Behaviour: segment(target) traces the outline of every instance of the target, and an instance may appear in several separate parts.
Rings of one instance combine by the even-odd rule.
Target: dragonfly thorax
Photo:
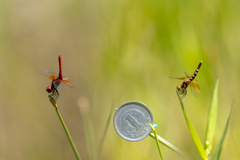
[[[54,79],[52,82],[51,88],[53,88],[57,89],[61,82],[62,81],[58,79]]]

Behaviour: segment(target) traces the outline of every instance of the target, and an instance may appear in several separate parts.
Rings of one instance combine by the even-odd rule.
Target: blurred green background
[[[74,89],[67,87],[59,89],[60,95],[58,102],[59,109],[74,140],[83,160],[96,159],[99,145],[112,104],[115,109],[126,101],[135,100],[143,102],[151,108],[159,135],[183,151],[186,155],[182,157],[163,146],[162,151],[165,160],[182,159],[201,159],[196,147],[186,125],[175,90],[181,81],[167,77],[184,77],[183,71],[192,74],[202,59],[203,64],[197,77],[202,92],[196,98],[189,92],[184,101],[185,107],[203,143],[205,136],[208,112],[211,102],[213,90],[216,80],[220,79],[219,94],[219,111],[213,149],[214,154],[221,137],[233,99],[234,107],[226,139],[222,150],[221,159],[228,159],[235,160],[240,159],[239,95],[240,83],[240,0],[198,0],[194,1],[182,0],[171,1],[127,0],[82,0],[78,1],[72,0],[64,1],[54,0],[30,1],[2,0],[0,4],[0,69],[1,73],[0,94],[0,160],[57,160],[76,159],[55,111],[49,101],[45,88],[50,85],[51,81],[37,73],[37,70],[50,70],[58,72],[58,54],[62,55],[63,75],[73,82]],[[149,137],[139,142],[129,142],[120,138],[115,131],[111,120],[99,159],[104,160],[131,160],[160,159],[155,140]]]

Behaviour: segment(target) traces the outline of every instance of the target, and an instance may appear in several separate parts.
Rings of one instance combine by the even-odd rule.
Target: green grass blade
[[[111,119],[113,108],[113,102],[111,108],[111,109],[109,114],[107,122],[105,128],[101,141],[99,147],[98,154],[98,158],[99,158],[101,151],[104,140],[108,129],[109,124]]]
[[[211,152],[213,141],[215,130],[217,117],[218,105],[218,92],[219,80],[217,80],[216,83],[213,95],[211,106],[209,112],[208,120],[207,125],[206,134],[205,145],[205,149],[208,155],[211,153]]]
[[[225,128],[223,135],[217,149],[214,157],[213,160],[219,160],[219,159],[221,152],[222,146],[226,135],[229,123],[230,119],[230,117],[232,110],[233,106],[232,105],[231,110],[229,114],[227,122]]]
[[[185,109],[181,99],[178,94],[177,92],[177,94],[179,99],[183,112],[185,119],[187,123],[187,125],[192,136],[196,146],[200,154],[203,159],[208,159],[208,157],[206,151],[205,151],[203,146],[199,138],[195,129],[194,130],[194,126],[193,126],[191,121]]]
[[[157,134],[157,138],[159,142],[173,151],[181,155],[182,156],[183,156],[183,152],[179,149],[170,143],[159,136]],[[155,137],[154,133],[150,133],[149,136],[153,138],[155,138]]]
[[[74,141],[73,141],[69,132],[66,125],[65,124],[63,119],[58,109],[56,101],[51,95],[48,95],[48,97],[52,105],[54,106],[59,119],[63,127],[66,134],[71,145],[77,159],[77,160],[81,160],[81,157],[74,143]]]

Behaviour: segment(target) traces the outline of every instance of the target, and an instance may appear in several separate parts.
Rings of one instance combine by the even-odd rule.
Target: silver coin
[[[138,141],[143,139],[149,135],[151,131],[151,129],[150,124],[154,125],[154,120],[153,115],[150,109],[144,104],[140,102],[136,101],[130,101],[123,104],[119,107],[115,113],[113,120],[114,127],[119,136],[124,139],[130,141]]]

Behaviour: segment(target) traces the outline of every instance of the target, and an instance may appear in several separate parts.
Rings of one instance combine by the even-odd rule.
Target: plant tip
[[[50,101],[52,105],[56,108],[57,108],[56,100],[54,99],[55,98],[50,95],[48,95]]]

